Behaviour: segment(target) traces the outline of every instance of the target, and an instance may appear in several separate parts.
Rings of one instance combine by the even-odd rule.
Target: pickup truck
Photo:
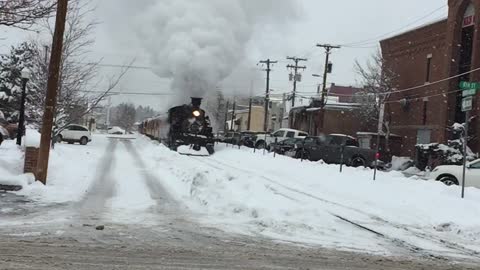
[[[357,167],[363,166],[366,167],[374,167],[375,163],[375,151],[371,149],[366,149],[360,148],[358,142],[354,137],[338,134],[329,135],[320,137],[307,137],[302,144],[297,144],[297,148],[295,153],[295,157],[315,161],[323,160],[327,163],[336,164],[342,163],[348,166]]]
[[[255,142],[255,148],[260,149],[269,148],[271,144],[275,143],[275,141],[280,142],[289,138],[304,138],[308,136],[308,133],[298,130],[283,128],[274,132],[273,134],[259,135],[254,138]]]

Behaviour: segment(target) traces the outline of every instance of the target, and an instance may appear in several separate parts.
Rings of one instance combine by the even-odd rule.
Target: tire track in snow
[[[157,211],[163,211],[167,210],[171,212],[174,212],[178,210],[178,205],[167,190],[161,184],[156,177],[151,174],[147,169],[147,167],[143,160],[141,156],[132,144],[132,142],[127,140],[122,140],[128,152],[132,157],[136,165],[141,172],[143,178],[148,188],[149,192],[151,198],[156,201],[157,207]]]
[[[112,175],[112,169],[115,163],[115,152],[117,144],[117,140],[109,140],[107,147],[98,167],[96,169],[97,173],[95,179],[90,186],[86,194],[80,202],[75,206],[77,209],[81,217],[92,219],[99,219],[106,209],[106,201],[115,196],[115,181]]]
[[[214,161],[210,158],[200,158],[190,157],[218,170],[226,170],[220,166],[224,166],[250,175],[255,175],[260,177],[268,182],[278,186],[288,191],[319,201],[362,214],[372,220],[379,222],[383,225],[392,228],[405,232],[412,236],[437,245],[450,250],[455,250],[455,254],[461,253],[470,257],[478,259],[480,258],[480,253],[477,251],[447,240],[420,232],[416,232],[404,226],[387,221],[378,216],[353,207],[348,206],[322,198],[295,188],[290,187],[275,180],[258,173],[245,169],[236,167],[216,159]],[[436,251],[431,251],[411,244],[406,241],[399,238],[391,237],[375,229],[366,226],[337,214],[329,212],[330,214],[342,221],[352,225],[359,229],[372,233],[387,240],[400,247],[415,253],[422,253],[425,257],[444,260],[449,260],[445,257],[434,254],[432,253]]]

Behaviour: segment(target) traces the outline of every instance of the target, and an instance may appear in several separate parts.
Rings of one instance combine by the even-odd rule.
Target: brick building
[[[463,80],[480,81],[480,71],[467,73],[473,69],[480,68],[480,31],[479,33],[480,0],[448,0],[449,12],[446,18],[381,41],[382,53],[388,67],[398,74],[397,91],[390,96],[386,111],[391,120],[391,131],[403,137],[402,155],[414,157],[415,151],[415,144],[420,143],[440,142],[444,143],[450,139],[456,139],[449,129],[454,123],[465,123],[465,115],[461,109],[462,94],[459,90],[459,82]],[[480,152],[480,120],[476,117],[471,122],[470,134],[474,135],[468,145],[476,152]],[[474,109],[471,114],[478,117],[480,110],[480,95],[478,92],[474,101]],[[454,77],[448,80],[443,79]]]
[[[338,102],[341,103],[355,103],[355,96],[363,91],[361,90],[363,89],[350,86],[342,86],[332,83],[328,91],[329,96],[338,97]]]
[[[289,127],[307,132],[311,135],[330,134],[334,133],[339,134],[346,134],[352,136],[356,136],[357,132],[370,132],[375,131],[376,126],[375,122],[365,118],[361,112],[361,107],[359,104],[341,103],[327,103],[323,110],[317,103],[316,105],[314,101],[310,106],[301,107],[297,107],[290,110],[289,119]]]

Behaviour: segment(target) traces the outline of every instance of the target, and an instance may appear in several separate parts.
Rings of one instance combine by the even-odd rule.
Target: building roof
[[[423,24],[413,28],[407,30],[399,33],[397,33],[380,41],[381,42],[392,39],[396,38],[403,35],[408,34],[415,31],[432,26],[433,25],[442,22],[446,22],[448,18],[446,17],[442,17],[444,18],[434,20]]]
[[[329,90],[329,95],[337,95],[353,97],[354,94],[362,91],[364,89],[360,88],[351,86],[344,86],[336,85],[332,83],[332,84]]]

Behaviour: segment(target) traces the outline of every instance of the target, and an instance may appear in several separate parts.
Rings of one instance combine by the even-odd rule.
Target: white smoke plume
[[[256,26],[281,24],[297,16],[298,10],[293,0],[157,0],[145,0],[143,1],[128,1],[134,16],[137,37],[140,43],[148,53],[154,67],[154,71],[158,76],[172,79],[171,89],[179,94],[180,102],[187,101],[190,96],[203,97],[210,91],[214,91],[221,81],[228,77],[245,56],[245,50],[252,36]],[[135,7],[131,6],[135,2]]]

